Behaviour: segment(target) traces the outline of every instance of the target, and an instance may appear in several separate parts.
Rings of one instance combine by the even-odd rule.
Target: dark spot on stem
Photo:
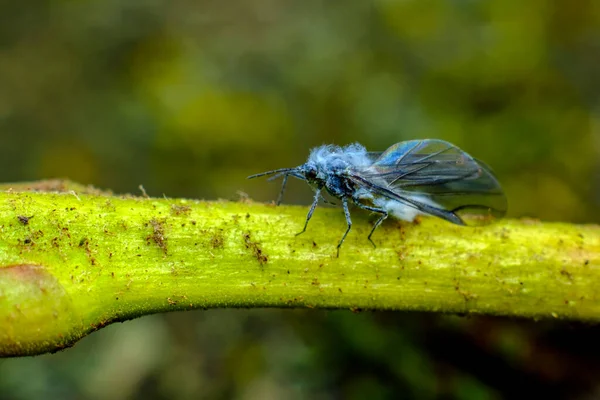
[[[263,251],[260,247],[260,243],[252,241],[250,233],[248,232],[243,235],[244,240],[246,249],[250,249],[253,255],[258,261],[261,266],[267,263],[268,257]]]
[[[33,216],[29,216],[29,217],[20,215],[20,216],[17,217],[20,223],[26,226],[27,225],[28,225],[31,218],[33,218]]]
[[[224,247],[224,239],[223,234],[221,230],[219,230],[213,235],[212,236],[210,240],[210,245],[212,248],[219,249]]]
[[[171,211],[176,215],[187,214],[189,214],[191,210],[191,207],[186,205],[177,205],[173,204],[171,207]]]
[[[96,260],[93,254],[90,244],[90,240],[88,238],[84,238],[80,240],[79,247],[84,247],[88,258],[90,261],[91,265],[96,265]]]
[[[161,222],[153,218],[149,223],[153,230],[152,234],[146,238],[147,242],[152,241],[158,245],[158,247],[162,249],[165,254],[167,254],[167,239],[165,235],[164,226],[164,222]]]
[[[566,276],[569,280],[573,280],[573,277],[571,273],[564,269],[563,268],[560,272],[561,275]]]

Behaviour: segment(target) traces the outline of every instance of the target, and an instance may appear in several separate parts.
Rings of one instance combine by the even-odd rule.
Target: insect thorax
[[[325,187],[328,193],[333,196],[339,198],[344,197],[348,197],[353,198],[355,190],[348,179],[343,177],[336,174],[331,174],[327,179],[325,183]]]

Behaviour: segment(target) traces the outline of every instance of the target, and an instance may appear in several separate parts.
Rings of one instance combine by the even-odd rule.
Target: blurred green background
[[[311,147],[325,143],[344,144],[357,141],[379,152],[399,141],[417,138],[447,139],[493,167],[508,193],[511,216],[588,223],[600,223],[600,1],[433,0],[310,0],[200,1],[128,0],[34,0],[27,2],[3,1],[0,17],[0,182],[62,177],[120,192],[137,192],[140,184],[153,196],[237,199],[239,190],[262,202],[275,199],[280,185],[244,179],[249,174],[303,163]],[[410,313],[363,313],[292,310],[208,310],[147,317],[102,329],[61,354],[0,361],[0,399],[146,399],[236,398],[241,399],[417,398],[484,399],[530,397],[590,399],[600,397],[600,328],[594,326]],[[285,201],[308,205],[313,194],[304,184],[291,183]]]

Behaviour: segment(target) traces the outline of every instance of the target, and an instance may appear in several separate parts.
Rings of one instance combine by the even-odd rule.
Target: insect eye
[[[312,168],[308,170],[306,174],[308,179],[315,179],[317,176],[317,170],[313,168]]]

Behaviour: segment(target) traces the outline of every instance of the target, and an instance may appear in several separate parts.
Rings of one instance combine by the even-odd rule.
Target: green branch
[[[600,321],[600,227],[508,220],[483,228],[464,228],[433,218],[423,218],[419,225],[387,221],[375,234],[376,249],[365,239],[371,227],[366,212],[354,211],[354,225],[337,259],[336,245],[346,225],[339,209],[319,208],[304,235],[294,237],[303,225],[307,207],[275,206],[248,202],[217,202],[113,196],[93,189],[67,183],[57,189],[22,184],[0,193],[0,356],[22,356],[54,351],[70,346],[89,333],[115,322],[164,311],[219,307],[293,307],[389,310],[413,310],[500,315],[535,318],[548,317]]]

